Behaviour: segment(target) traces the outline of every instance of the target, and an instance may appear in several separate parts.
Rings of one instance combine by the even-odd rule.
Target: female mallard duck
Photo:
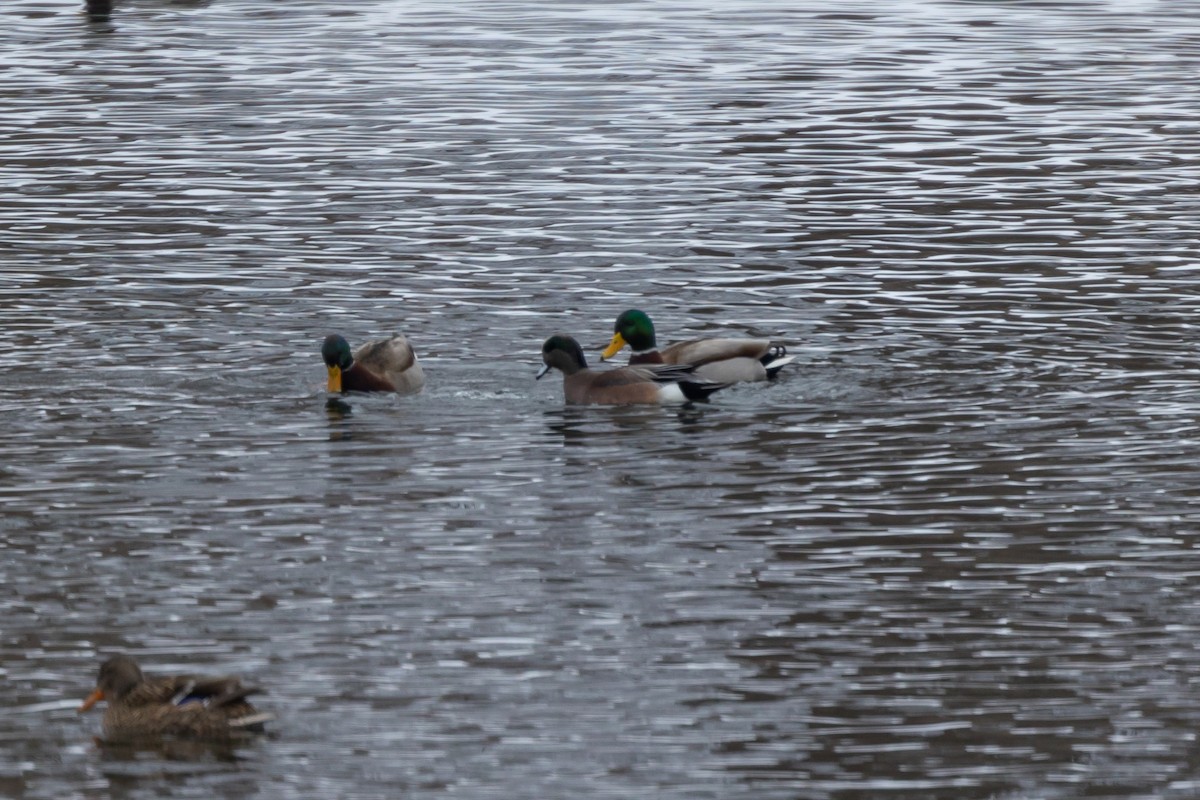
[[[631,366],[604,371],[595,371],[588,368],[582,349],[575,339],[564,334],[555,334],[545,341],[542,350],[543,366],[535,376],[539,379],[554,367],[564,374],[563,386],[566,402],[574,404],[634,404],[679,403],[704,399],[712,393],[729,385],[697,378],[692,373],[693,367],[688,365]]]
[[[398,334],[387,339],[365,344],[352,354],[349,344],[341,335],[331,334],[325,338],[322,347],[322,355],[328,371],[328,391],[336,393],[346,391],[414,393],[424,387],[424,374],[413,349],[405,337]]]
[[[696,367],[695,375],[708,380],[725,383],[749,381],[762,381],[773,377],[782,367],[793,359],[786,356],[786,348],[765,339],[741,339],[719,338],[689,340],[673,344],[660,351],[657,347],[654,326],[647,314],[637,309],[631,309],[622,313],[615,322],[613,339],[601,355],[602,361],[613,357],[627,345],[632,349],[629,364],[690,364]]]
[[[274,717],[258,711],[244,698],[259,690],[244,686],[237,677],[210,678],[186,675],[147,679],[133,659],[123,654],[107,659],[100,668],[96,688],[77,710],[81,713],[88,711],[100,700],[108,701],[102,725],[107,742],[165,736],[222,741],[243,733],[261,731],[263,723]]]

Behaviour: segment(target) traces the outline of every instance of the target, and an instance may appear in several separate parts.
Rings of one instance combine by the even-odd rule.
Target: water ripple
[[[123,3],[107,22],[47,0],[15,0],[4,76],[9,128],[0,132],[3,396],[0,474],[4,705],[0,794],[26,798],[91,796],[368,797],[391,795],[594,797],[1191,797],[1195,714],[1194,465],[1200,446],[1194,373],[1197,124],[1194,113],[1200,18],[1179,3],[918,1],[841,3],[716,2],[311,4],[301,9],[253,0]],[[798,359],[771,385],[731,387],[699,409],[564,408],[556,380],[533,381],[541,341],[554,329],[572,332],[595,363],[617,313],[633,305],[652,312],[663,340],[721,334],[775,337]],[[268,685],[277,735],[245,748],[128,753],[91,747],[95,722],[72,711],[105,652],[134,651],[150,669],[236,670]],[[356,342],[401,329],[415,342],[430,379],[422,395],[325,402],[318,341],[334,329]]]

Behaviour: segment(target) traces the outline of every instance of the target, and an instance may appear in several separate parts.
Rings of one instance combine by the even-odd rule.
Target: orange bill
[[[342,392],[342,373],[340,367],[336,365],[327,366],[328,372],[328,391],[332,393],[338,393]]]
[[[105,699],[102,689],[96,688],[82,703],[77,710],[78,713],[83,713],[89,711],[98,701]]]

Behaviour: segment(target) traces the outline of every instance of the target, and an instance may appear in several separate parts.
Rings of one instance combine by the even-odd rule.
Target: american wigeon
[[[648,364],[690,364],[696,367],[694,374],[701,378],[723,383],[767,380],[774,377],[779,370],[793,359],[786,356],[785,346],[763,339],[706,338],[689,340],[673,344],[661,350],[657,346],[654,326],[648,315],[638,309],[630,309],[622,313],[614,323],[614,334],[610,343],[600,356],[602,361],[612,358],[627,345],[632,349],[629,365]]]
[[[107,742],[162,737],[173,737],[222,741],[244,733],[261,731],[263,723],[273,719],[273,715],[259,712],[244,698],[259,690],[243,685],[237,677],[204,677],[185,675],[147,679],[133,658],[118,654],[106,660],[100,667],[96,688],[78,709],[80,713],[88,711],[101,700],[108,702],[102,725]]]
[[[421,389],[425,382],[424,374],[412,347],[404,336],[398,334],[386,339],[365,344],[352,354],[349,344],[341,335],[331,334],[325,338],[322,347],[322,355],[328,371],[328,392],[340,392],[345,391],[414,393]]]
[[[690,365],[631,366],[602,371],[591,370],[587,366],[582,349],[574,338],[560,333],[552,336],[545,341],[542,350],[543,366],[536,375],[539,379],[552,369],[559,369],[564,375],[563,384],[566,402],[574,404],[638,404],[681,403],[702,399],[729,384],[696,378]]]

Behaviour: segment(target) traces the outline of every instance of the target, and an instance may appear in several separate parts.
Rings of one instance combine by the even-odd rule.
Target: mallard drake
[[[545,341],[542,350],[543,366],[535,377],[539,379],[552,369],[559,369],[564,375],[563,385],[566,402],[574,404],[635,404],[680,403],[707,398],[710,394],[728,385],[694,377],[691,365],[632,366],[603,371],[588,369],[582,348],[574,338],[561,333],[553,335]]]
[[[352,354],[349,344],[341,335],[331,334],[325,338],[322,347],[322,355],[328,371],[328,391],[336,393],[344,391],[385,391],[405,394],[419,391],[425,384],[424,374],[413,349],[405,337],[398,334],[386,339],[365,344]]]
[[[655,329],[648,315],[637,309],[631,309],[622,313],[615,321],[613,339],[601,355],[601,361],[610,359],[628,345],[632,351],[629,364],[690,364],[696,367],[694,374],[701,378],[722,383],[760,381],[773,378],[782,367],[794,359],[786,356],[785,346],[763,339],[745,339],[723,338],[694,339],[673,344],[660,351],[657,347]]]
[[[106,660],[100,667],[96,688],[79,707],[79,713],[89,711],[100,699],[108,702],[102,725],[107,742],[167,736],[222,741],[243,733],[261,731],[263,723],[272,719],[274,715],[258,712],[245,698],[259,690],[244,686],[237,677],[204,677],[185,675],[147,679],[133,658],[119,654]]]

